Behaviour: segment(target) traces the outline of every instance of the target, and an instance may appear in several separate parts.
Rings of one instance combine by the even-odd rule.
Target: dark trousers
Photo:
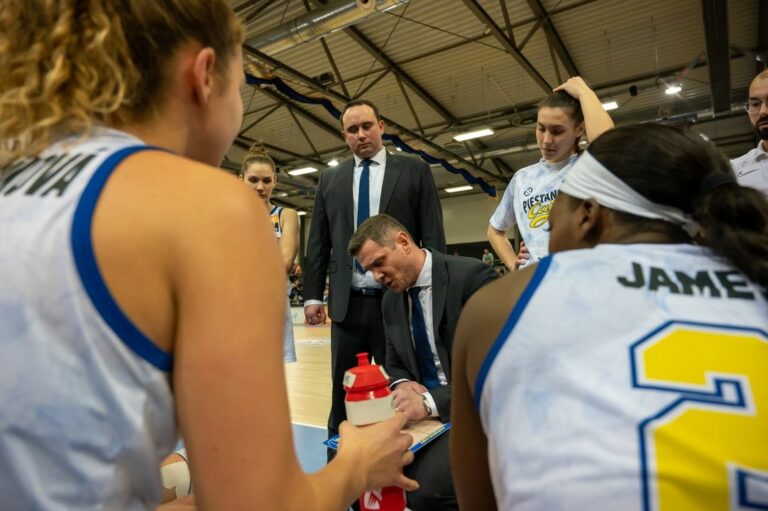
[[[458,511],[458,505],[450,467],[449,440],[450,430],[415,453],[414,461],[404,468],[404,474],[409,477],[418,481],[421,486],[417,491],[406,493],[408,508],[414,511]]]
[[[337,434],[340,423],[346,420],[346,411],[344,402],[345,394],[342,384],[345,371],[357,365],[357,353],[366,352],[373,356],[377,364],[384,365],[386,353],[385,338],[381,308],[381,292],[374,296],[361,295],[353,292],[350,297],[346,318],[341,322],[331,322],[332,391],[332,398],[331,409],[328,421],[328,432],[329,438]],[[333,456],[329,449],[329,459]]]

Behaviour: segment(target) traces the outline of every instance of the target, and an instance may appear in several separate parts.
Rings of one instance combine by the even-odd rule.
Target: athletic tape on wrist
[[[189,494],[191,490],[191,475],[187,461],[179,461],[161,467],[162,484],[167,489],[174,489],[177,498],[185,496]]]

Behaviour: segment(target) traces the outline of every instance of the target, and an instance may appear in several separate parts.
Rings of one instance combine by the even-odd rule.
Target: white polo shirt
[[[757,189],[768,197],[768,151],[764,148],[768,141],[761,141],[755,148],[743,155],[730,161],[737,179],[737,181],[740,185]]]

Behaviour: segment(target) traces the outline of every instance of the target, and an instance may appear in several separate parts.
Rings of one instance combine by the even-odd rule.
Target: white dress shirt
[[[436,347],[433,319],[432,280],[432,256],[430,251],[422,249],[426,255],[425,261],[421,271],[413,287],[420,287],[418,295],[422,308],[428,337],[433,358],[437,371],[438,380],[441,385],[447,385],[448,381],[439,358]],[[436,404],[430,393],[426,392],[424,394],[432,411],[432,417],[438,417],[439,415]],[[405,379],[401,379],[390,384],[393,387],[400,383],[409,381]],[[414,342],[413,331],[411,325],[411,338],[413,344]],[[412,325],[412,322],[409,316],[409,324]]]
[[[372,216],[379,214],[379,210],[381,201],[381,194],[384,176],[387,157],[387,151],[383,148],[370,158],[371,162],[369,169],[369,214]],[[376,282],[371,272],[366,272],[363,276],[353,265],[351,284],[352,288],[381,288],[381,284]],[[357,222],[359,185],[362,172],[362,159],[354,154],[353,195],[354,218]],[[341,248],[345,250],[346,246]]]
[[[387,151],[383,148],[370,158],[371,162],[369,169],[369,215],[373,216],[379,213],[381,198],[381,194],[387,158]],[[351,288],[381,288],[381,284],[376,281],[371,272],[367,272],[362,276],[353,264],[351,283]],[[353,212],[355,223],[357,220],[359,186],[362,169],[361,163],[363,159],[354,154],[353,189]],[[309,299],[304,301],[304,306],[317,305],[324,303],[320,300],[313,299]],[[346,251],[346,247],[334,247],[337,249]]]

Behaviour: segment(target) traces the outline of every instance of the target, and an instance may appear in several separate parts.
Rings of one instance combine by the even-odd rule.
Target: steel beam
[[[340,127],[335,127],[322,120],[307,110],[289,101],[279,94],[267,88],[256,87],[259,91],[282,104],[297,113],[328,133],[338,138],[342,138]]]
[[[276,2],[273,0],[266,0],[263,4],[259,6],[253,11],[247,14],[247,15],[243,20],[243,24],[246,25],[255,19],[263,12],[273,4]]]
[[[713,111],[717,113],[730,110],[730,56],[728,26],[727,2],[720,0],[701,0],[707,50],[708,67],[712,104]]]
[[[537,18],[542,21],[542,27],[544,30],[548,41],[563,64],[570,76],[579,76],[580,74],[573,60],[553,24],[550,18],[550,14],[547,13],[540,0],[528,0],[529,6]]]
[[[356,27],[351,26],[344,29],[344,32],[350,37],[359,45],[406,84],[427,104],[449,123],[455,122],[455,117],[420,84],[414,79],[397,63],[386,54]],[[315,4],[323,5],[327,4],[327,0],[314,0]]]
[[[430,57],[465,46],[469,44],[477,43],[489,36],[482,34],[474,36],[463,38],[459,41],[403,59],[399,63],[403,65],[409,64]],[[579,2],[575,2],[562,7],[552,9],[549,13],[550,16],[569,11],[601,0],[582,0]],[[531,23],[538,23],[537,19],[532,16],[523,20],[512,23],[511,29],[519,28]],[[361,79],[369,73],[346,76],[347,82]],[[402,18],[406,20],[413,21],[406,17]],[[498,48],[492,47],[501,51],[506,51]],[[396,16],[394,13],[390,15]],[[510,38],[513,43],[515,42]]]
[[[319,84],[311,78],[265,54],[247,45],[243,45],[244,51],[306,85],[313,90],[326,96],[331,97],[345,104],[349,102],[349,98],[330,88]],[[475,165],[453,152],[443,147],[390,119],[382,115],[384,122],[404,136],[417,140],[437,153],[457,160],[459,165],[475,171],[487,177],[496,178],[496,176],[481,167]],[[267,89],[259,89],[266,93],[271,97],[278,98],[283,102],[287,102],[282,97]],[[340,128],[336,134],[341,139]],[[304,110],[294,106],[298,112]]]
[[[501,43],[504,48],[518,63],[529,76],[544,90],[549,94],[553,88],[550,85],[504,33],[501,29],[482,7],[477,0],[463,0],[464,3],[473,14],[484,24],[488,27],[495,38]]]
[[[348,35],[364,49],[397,76],[423,100],[428,105],[439,114],[448,122],[452,124],[456,121],[455,117],[420,84],[415,80],[406,72],[393,60],[382,51],[356,27],[349,27],[343,31]]]
[[[507,31],[510,40],[512,44],[516,46],[514,34],[511,23],[506,3],[506,0],[499,0],[500,6],[505,23],[505,27]]]
[[[339,85],[345,95],[349,96],[349,92],[339,69],[325,39],[321,37],[320,41],[326,55],[333,70]]]
[[[303,155],[275,145],[262,142],[262,145],[271,152],[279,152],[290,156],[297,159],[323,167],[327,165],[320,159],[314,158]]]
[[[305,139],[308,144],[319,161],[320,160],[320,156],[314,144],[292,109],[289,108],[288,110],[295,123],[301,132]]]
[[[419,118],[411,101],[403,84],[401,79],[396,75],[395,76],[398,85],[410,111],[418,128],[419,132],[424,136],[424,130]]]
[[[389,73],[389,69],[385,69],[373,80],[361,90],[357,91],[355,96],[349,96],[355,99],[361,97],[369,90],[374,86]]]
[[[239,135],[242,135],[276,111],[283,105],[279,104],[276,104],[267,112],[251,123],[246,127],[241,129]]]
[[[523,120],[535,117],[538,101],[488,111],[484,111],[474,115],[460,117],[458,126],[464,129],[469,129],[476,126],[482,126],[493,125],[512,118]],[[623,92],[615,89],[632,85],[639,85],[644,82],[655,81],[661,76],[674,75],[690,64],[686,63],[676,66],[672,66],[650,73],[636,75],[616,80],[595,84],[591,87],[597,94],[616,95],[626,93],[626,88]],[[428,137],[436,137],[446,132],[455,130],[456,126],[447,126],[443,123],[438,122],[424,126]],[[743,53],[731,53],[731,60],[745,57]],[[694,69],[706,66],[706,62],[700,62],[689,68]]]
[[[337,81],[342,90],[345,95],[349,96],[349,92],[347,89],[342,76],[333,56],[325,39],[325,37],[321,37],[320,42],[328,60],[332,68]],[[304,5],[307,12],[311,10],[308,0],[303,0]]]

